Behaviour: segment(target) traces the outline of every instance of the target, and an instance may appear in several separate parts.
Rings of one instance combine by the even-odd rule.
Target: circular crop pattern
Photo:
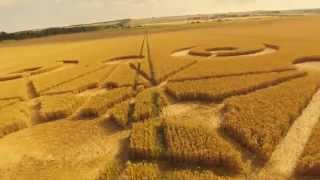
[[[192,57],[213,58],[233,57],[238,56],[236,57],[245,56],[260,56],[277,52],[280,48],[278,46],[269,44],[264,44],[264,46],[252,48],[250,49],[241,49],[237,47],[227,46],[216,47],[202,46],[197,46],[185,48],[176,51],[172,53],[172,56],[177,57]]]

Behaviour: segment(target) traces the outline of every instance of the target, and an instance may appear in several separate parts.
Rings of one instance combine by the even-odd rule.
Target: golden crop
[[[43,68],[42,66],[33,66],[29,67],[24,67],[18,70],[17,70],[10,72],[10,74],[25,73],[29,73],[35,71],[36,71]]]
[[[129,64],[121,64],[116,67],[116,68],[110,75],[110,76],[103,81],[102,86],[107,88],[112,87],[110,88],[116,87],[133,86],[135,78],[136,72],[136,71],[131,68]],[[148,83],[145,79],[140,76],[139,75],[138,84],[140,84],[147,85]]]
[[[16,74],[12,74],[0,76],[0,82],[2,81],[6,81],[22,78],[23,76],[23,74],[22,73],[18,73]]]
[[[222,100],[228,97],[246,93],[259,89],[278,84],[285,81],[295,78],[300,77],[305,75],[305,73],[293,70],[288,71],[266,73],[260,74],[256,74],[237,76],[231,76],[218,78],[214,78],[199,80],[195,80],[176,82],[171,82],[167,84],[166,89],[169,94],[173,95],[176,99],[180,100],[196,100],[213,101],[217,101]]]
[[[189,52],[189,55],[193,55],[197,56],[208,57],[214,55],[218,57],[237,56],[252,54],[263,51],[265,47],[261,44],[250,44],[252,43],[242,45],[241,47],[236,47],[234,43],[233,46],[230,42],[224,46],[215,46],[214,43],[211,45],[204,45],[200,46],[192,47]],[[271,47],[276,48],[276,46],[270,45],[265,45]]]
[[[233,60],[222,60],[212,61],[204,60],[199,62],[187,69],[177,74],[170,78],[170,81],[175,81],[194,80],[206,78],[214,78],[218,77],[231,76],[251,74],[286,71],[295,69],[291,65],[287,65],[276,63],[273,65],[268,62],[260,61],[253,61],[249,62],[249,60],[239,59]]]
[[[175,59],[171,57],[167,57],[166,59],[161,59],[151,60],[152,64],[154,64],[154,76],[156,77],[152,77],[150,68],[149,67],[149,62],[145,60],[146,61],[142,61],[142,70],[145,75],[148,76],[148,79],[155,79],[156,82],[159,83],[165,80],[171,76],[191,66],[196,63],[196,61],[188,59],[184,60],[179,59]]]
[[[201,46],[198,47],[195,47],[191,49],[190,50],[189,55],[193,55],[197,56],[208,57],[212,55],[213,54],[208,51],[207,50],[207,49]]]
[[[307,76],[285,82],[279,85],[260,90],[250,94],[237,97],[233,97],[225,101],[224,115],[224,119],[222,122],[222,127],[226,133],[251,151],[257,154],[261,159],[266,160],[268,159],[278,143],[286,134],[291,125],[301,112],[308,104],[313,95],[319,87],[319,81],[317,76]]]
[[[265,47],[261,45],[246,44],[246,45],[241,47],[241,48],[236,47],[228,46],[215,47],[214,45],[209,46],[211,45],[193,47],[191,48],[188,54],[191,55],[203,57],[209,57],[213,55],[218,57],[222,57],[237,56],[253,54],[259,52],[263,51]],[[276,48],[276,46],[271,45],[267,45],[274,48]]]
[[[164,132],[165,142],[167,150],[167,155],[170,160],[174,162],[180,163],[193,163],[200,164],[208,166],[223,166],[235,172],[240,172],[242,169],[242,165],[243,165],[240,152],[236,151],[232,146],[217,134],[217,132],[208,130],[203,127],[195,127],[184,125],[178,124],[172,123],[165,123],[164,128]]]
[[[19,102],[21,100],[17,99],[9,99],[7,100],[0,100],[0,110],[8,106],[14,105],[15,104]]]
[[[198,164],[208,166],[223,166],[235,172],[239,172],[242,171],[243,165],[240,152],[236,151],[232,146],[217,134],[217,132],[208,130],[203,127],[199,127],[191,125],[183,125],[169,121],[162,123],[156,120],[150,120],[143,123],[134,123],[130,139],[130,151],[132,159],[148,160],[163,159],[176,163],[187,163]]]
[[[226,57],[237,56],[248,55],[256,53],[261,52],[265,49],[263,48],[257,48],[259,49],[245,50],[236,50],[232,52],[219,52],[215,55],[218,57]]]
[[[26,128],[30,125],[30,121],[31,115],[30,110],[26,103],[22,102],[19,102],[14,105],[8,106],[0,110],[0,138],[6,135],[19,130],[22,129]]]
[[[149,121],[142,123],[134,123],[133,125],[132,132],[130,138],[130,143],[129,147],[130,153],[132,159],[161,159],[163,156],[165,152],[164,146],[161,141],[162,137],[161,127],[161,123],[158,122],[154,120],[149,120]]]
[[[197,170],[187,169],[184,169],[180,170],[176,170],[170,171],[166,174],[166,178],[170,180],[185,180],[189,179],[196,180],[225,180],[232,179],[230,178],[226,177],[217,175],[211,171],[207,170]],[[237,178],[231,178],[234,179],[236,179]]]
[[[68,94],[64,94],[49,96],[44,96],[40,97],[41,106],[41,110],[40,113],[42,117],[42,120],[47,121],[60,119],[65,118],[67,117],[73,113],[85,102],[85,98],[83,97],[77,97],[71,93],[66,93]]]
[[[130,100],[127,100],[115,105],[110,111],[111,115],[111,117],[116,123],[122,127],[126,127],[128,124],[130,120],[130,114],[133,108]]]
[[[10,67],[9,71],[14,71],[23,67],[28,67],[38,65],[44,65],[53,64],[59,61],[73,59],[79,60],[81,64],[88,64],[99,63],[116,57],[128,55],[136,55],[139,51],[139,47],[137,46],[141,41],[142,37],[138,36],[130,36],[114,38],[110,38],[98,35],[97,37],[85,38],[75,35],[70,38],[66,37],[59,37],[51,39],[40,40],[36,42],[31,41],[19,42],[24,45],[12,46],[1,45],[1,51],[0,49],[1,59],[6,59],[6,67]]]
[[[90,89],[98,87],[101,82],[107,78],[114,69],[117,66],[111,65],[107,66],[103,66],[100,68],[89,73],[85,74],[85,76],[82,76],[65,83],[59,85],[47,91],[44,92],[47,94],[52,94],[64,92],[68,92],[79,93],[88,89]]]
[[[101,115],[107,111],[110,108],[116,104],[121,102],[133,96],[133,93],[132,88],[128,87],[123,87],[125,88],[120,88],[112,90],[107,91],[102,94],[99,94],[90,98],[81,109],[80,112],[80,117],[95,117]]]
[[[111,118],[117,122],[120,126],[125,127],[130,123],[142,121],[152,118],[158,117],[160,115],[161,111],[168,103],[164,93],[158,89],[156,88],[150,88],[148,89],[142,90],[131,100],[127,100],[115,105],[111,110],[110,112],[111,116]],[[158,99],[154,99],[156,94],[159,94]]]
[[[176,49],[174,48],[182,48],[178,46],[181,42],[185,47],[185,43],[188,44],[190,43],[188,42],[177,41],[177,43],[167,43],[167,39],[163,39],[162,34],[158,36],[150,35],[147,42],[147,47],[144,52],[146,59],[143,60],[141,64],[142,73],[146,78],[150,80],[154,83],[158,84],[165,80],[171,76],[193,65],[196,61],[192,59],[181,59],[172,57],[171,55]]]
[[[53,72],[43,74],[36,76],[32,76],[31,78],[33,81],[35,85],[36,89],[40,94],[45,94],[47,90],[48,91],[65,83],[67,83],[85,76],[100,69],[102,67],[98,65],[87,66],[83,66],[79,65],[81,66],[75,66],[69,67],[67,66],[59,70],[57,70]]]
[[[0,99],[27,99],[28,96],[26,88],[27,80],[25,79],[17,79],[15,80],[3,82],[0,83]]]
[[[109,161],[102,170],[98,177],[94,180],[111,180],[116,179],[120,176],[122,168],[119,163],[120,162],[114,161]]]
[[[314,129],[312,134],[307,144],[304,149],[304,151],[298,163],[296,168],[298,173],[302,175],[309,176],[319,176],[320,174],[320,141],[319,143],[320,135],[320,123],[318,123]]]
[[[120,179],[135,180],[147,179],[148,180],[157,180],[161,177],[161,173],[159,168],[157,164],[144,162],[138,163],[134,163],[128,162],[125,169],[124,170],[121,174]]]
[[[41,68],[34,70],[30,72],[29,71],[30,75],[38,75],[44,73],[48,73],[48,72],[56,70],[63,67],[63,66],[64,65],[60,64],[49,65],[51,64],[44,66]]]
[[[136,121],[141,121],[145,120],[149,118],[153,118],[153,116],[157,116],[154,111],[161,111],[168,103],[163,92],[156,88],[150,88],[141,92],[136,96],[135,101],[135,106],[134,108],[135,110],[133,114],[133,120]],[[155,101],[154,99],[155,93],[159,94],[159,98],[158,102],[153,102]],[[158,104],[158,105],[155,104],[159,103]],[[157,106],[159,107],[154,107]],[[159,109],[154,109],[157,108]]]
[[[174,179],[226,179],[235,177],[215,175],[216,171],[224,175],[231,171],[240,176],[250,175],[263,167],[258,166],[253,161],[261,159],[266,162],[293,123],[307,105],[313,94],[318,90],[319,77],[296,64],[319,60],[320,49],[317,45],[320,39],[318,35],[320,18],[316,16],[294,16],[247,22],[229,22],[184,26],[192,29],[178,28],[174,31],[154,30],[158,33],[149,32],[147,53],[141,46],[143,36],[138,34],[145,29],[137,28],[131,36],[109,38],[102,32],[83,33],[83,35],[73,35],[0,43],[0,138],[6,135],[31,126],[34,113],[38,111],[33,106],[37,101],[41,101],[40,114],[44,120],[53,120],[78,115],[76,118],[101,116],[89,122],[83,121],[70,122],[85,128],[83,132],[74,134],[74,138],[83,138],[87,129],[92,132],[90,128],[99,131],[106,115],[110,114],[111,119],[129,131],[115,133],[111,126],[100,134],[102,138],[106,135],[108,139],[91,139],[80,143],[82,150],[72,149],[65,158],[67,162],[73,162],[74,158],[85,157],[80,159],[90,163],[90,167],[79,161],[79,170],[84,165],[87,169],[95,168],[93,158],[100,159],[104,146],[111,146],[110,151],[116,151],[129,139],[129,147],[121,149],[121,153],[111,152],[106,153],[117,160],[135,161],[127,165],[121,177],[131,179],[159,179],[167,177]],[[320,169],[317,126],[298,164],[297,171],[301,174],[319,176]],[[41,140],[49,137],[45,134],[39,142],[39,146],[49,152],[61,147],[51,148],[52,144],[62,144],[54,137],[55,143]],[[105,179],[119,178],[121,168],[107,167]],[[34,129],[44,132],[57,122],[52,122],[47,125],[41,125],[27,130],[32,137]],[[43,173],[51,162],[43,163],[41,158],[34,169]],[[105,141],[111,143],[100,147],[89,156],[82,154],[90,151],[92,146]],[[219,129],[202,127],[214,120]],[[260,51],[265,47],[274,48],[274,52],[265,54]],[[76,178],[78,165],[67,170]],[[130,138],[120,142],[119,137],[128,132]],[[9,147],[3,145],[11,136],[0,141],[0,149]],[[111,156],[121,154],[128,151],[129,157]],[[36,91],[30,93],[30,84],[34,84]],[[219,107],[214,103],[203,102],[219,100]],[[181,50],[188,50],[186,55],[179,54]],[[167,99],[172,95],[172,107]],[[61,124],[71,124],[67,118]],[[221,112],[221,122],[219,111],[220,105],[224,107]],[[169,108],[165,113],[161,113],[164,107]],[[57,168],[55,172],[60,173],[62,168]],[[54,135],[55,129],[47,134]],[[79,93],[89,89],[94,90],[83,93]],[[258,52],[257,56],[248,53]],[[24,164],[22,158],[18,165]],[[192,121],[198,121],[196,127]],[[108,134],[109,128],[114,134]],[[0,177],[4,170],[0,168]],[[195,102],[181,102],[191,100]]]
[[[320,57],[319,55],[317,56],[307,56],[298,58],[293,61],[294,64],[297,64],[307,62],[320,62]]]

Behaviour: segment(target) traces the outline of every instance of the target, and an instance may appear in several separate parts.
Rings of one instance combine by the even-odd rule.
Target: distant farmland
[[[239,21],[217,22],[204,22],[197,25],[189,23],[172,28],[142,27],[134,33],[129,30],[120,35],[110,38],[110,34],[101,31],[81,34],[72,34],[45,38],[16,41],[4,41],[0,43],[0,179],[35,179],[40,176],[49,179],[238,179],[280,179],[320,177],[320,150],[318,146],[320,121],[320,52],[318,31],[320,27],[320,17],[315,15],[303,16],[278,16],[271,18],[247,19]]]

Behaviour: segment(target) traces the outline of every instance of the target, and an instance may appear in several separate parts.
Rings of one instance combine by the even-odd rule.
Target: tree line
[[[0,41],[9,40],[19,40],[33,38],[45,37],[47,36],[65,34],[77,33],[94,31],[106,29],[119,28],[124,28],[128,27],[127,25],[127,21],[122,21],[109,25],[83,26],[63,27],[57,27],[49,28],[41,30],[33,30],[23,31],[11,33],[4,32],[0,32]]]

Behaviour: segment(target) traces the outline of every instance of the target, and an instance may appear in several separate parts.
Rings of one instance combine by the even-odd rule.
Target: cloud
[[[16,0],[0,0],[0,7],[8,7],[16,4]]]
[[[282,9],[305,8],[313,8],[320,7],[320,0],[235,0],[0,0],[0,29],[11,32],[21,30],[54,26],[78,24],[103,21],[126,18],[136,18],[193,14],[217,13],[235,11],[262,10]]]
[[[95,7],[96,8],[100,8],[105,6],[107,2],[108,1],[100,0],[78,0],[77,4],[78,3],[81,7],[82,6],[89,8]]]

